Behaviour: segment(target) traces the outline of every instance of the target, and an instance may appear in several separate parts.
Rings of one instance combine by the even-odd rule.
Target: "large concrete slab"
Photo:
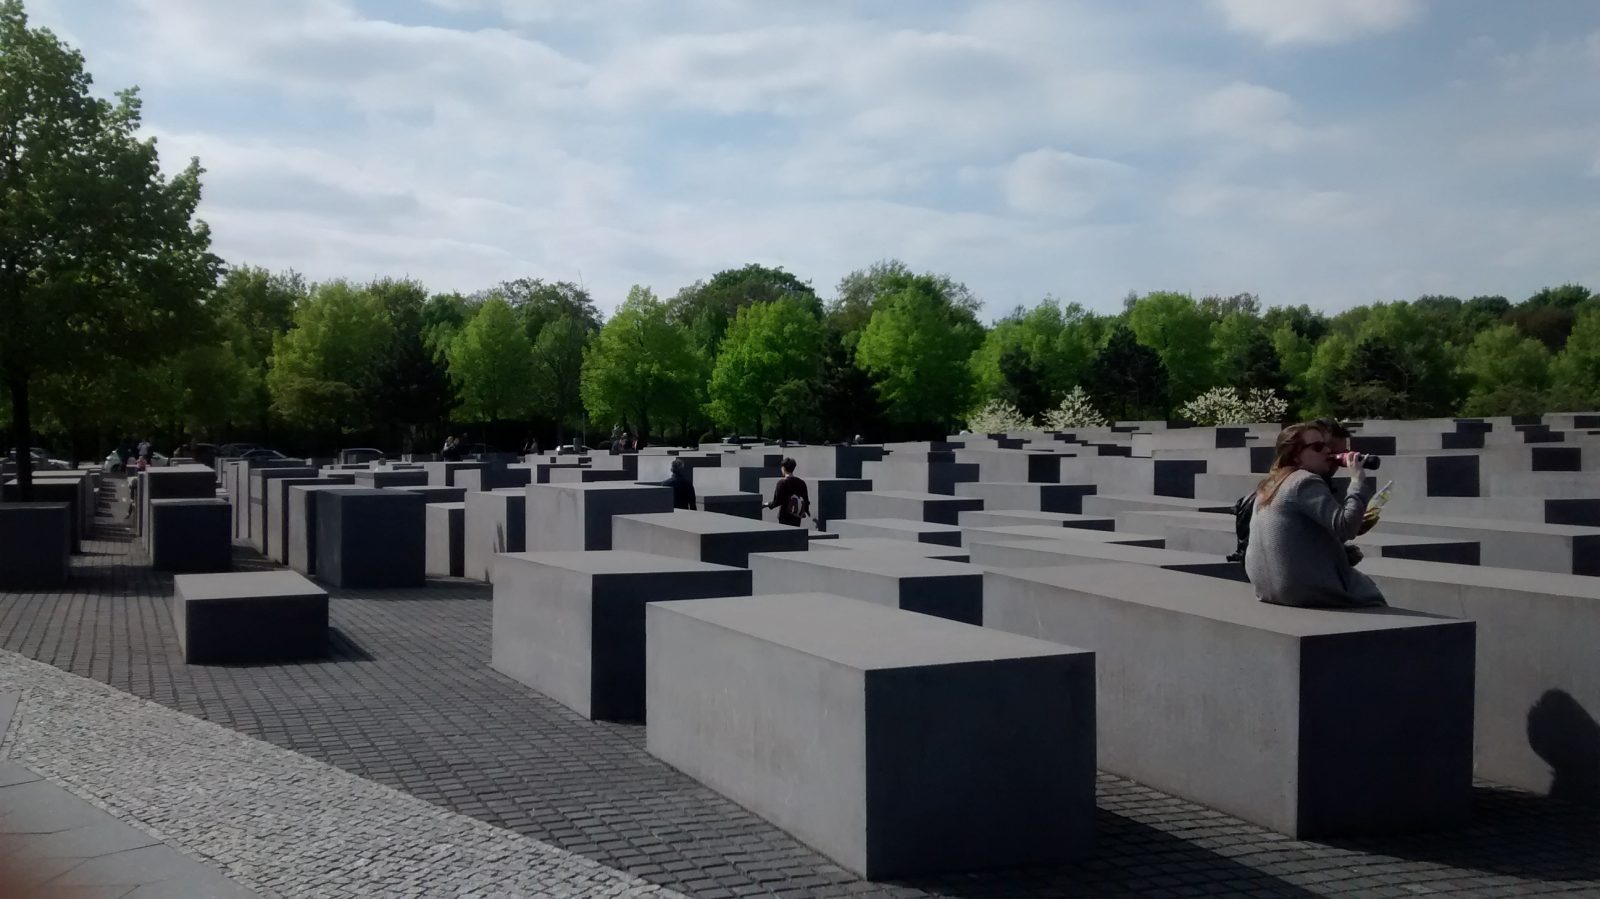
[[[225,572],[231,568],[232,544],[230,532],[231,507],[225,499],[212,497],[208,499],[156,499],[149,502],[149,531],[147,537],[151,566],[154,570],[174,572]]]
[[[952,525],[956,524],[960,511],[983,509],[983,501],[979,499],[924,493],[893,491],[882,492],[876,491],[850,493],[847,497],[847,519],[900,519]]]
[[[355,485],[372,489],[402,487],[428,486],[430,482],[429,472],[421,468],[409,469],[388,468],[352,472]]]
[[[316,574],[319,579],[339,587],[393,587],[422,586],[425,582],[425,542],[424,497],[407,491],[353,487],[322,492],[316,500]]]
[[[531,484],[526,488],[525,531],[528,549],[534,551],[599,550],[612,548],[612,518],[617,515],[673,512],[671,488],[612,482],[576,484]]]
[[[925,543],[956,547],[961,545],[961,529],[953,525],[894,518],[852,518],[840,520],[834,523],[833,531],[841,537],[867,537]]]
[[[292,570],[308,576],[315,573],[317,517],[316,512],[316,499],[325,492],[339,490],[361,490],[369,488],[356,488],[353,484],[323,483],[319,482],[290,486],[286,520],[287,545],[286,550],[287,564]]]
[[[1057,526],[1036,524],[979,528],[971,527],[961,529],[963,546],[976,542],[991,542],[1049,540],[1072,540],[1163,549],[1167,547],[1165,537],[1120,531],[1105,531],[1089,529],[1071,529]]]
[[[526,494],[524,489],[510,488],[468,493],[465,498],[463,552],[463,577],[489,582],[492,578],[494,555],[505,552],[522,552],[526,547]]]
[[[983,528],[1028,525],[1046,525],[1107,531],[1116,530],[1116,518],[1109,515],[1091,515],[1020,510],[979,510],[961,512],[958,516],[958,525],[962,527],[978,527]]]
[[[312,658],[322,655],[327,647],[328,601],[327,592],[295,572],[278,571],[175,575],[172,617],[185,663],[192,664],[224,664]]]
[[[1094,659],[1084,651],[833,596],[811,594],[651,603],[647,611],[647,748],[654,754],[791,833],[848,869],[874,879],[947,871],[1054,863],[1088,851],[1094,818]]]
[[[967,547],[973,564],[999,569],[1043,568],[1116,562],[1163,568],[1174,571],[1240,581],[1247,581],[1242,563],[1230,562],[1216,556],[1157,548],[1071,539],[1070,537],[1033,540],[986,540],[976,537]]]
[[[879,554],[900,554],[939,560],[964,563],[970,561],[969,555],[964,549],[938,544],[896,539],[869,537],[837,537],[839,538],[811,541],[811,548],[819,550],[849,550]]]
[[[40,589],[59,589],[69,577],[72,537],[75,530],[71,503],[66,502],[7,502],[0,505],[0,589],[11,590]]]
[[[506,553],[495,558],[491,664],[498,670],[593,719],[638,720],[645,716],[645,605],[654,601],[750,595],[752,577],[748,570],[690,560],[664,557],[624,550]]]
[[[1362,567],[1395,606],[1476,621],[1475,763],[1478,777],[1571,801],[1600,804],[1600,732],[1594,724],[1600,715],[1600,580],[1587,576],[1383,558],[1366,560]]]
[[[1067,484],[1015,483],[981,481],[956,485],[955,495],[982,499],[984,511],[1017,510],[1082,514],[1084,497],[1097,493],[1096,485]]]
[[[425,572],[428,576],[455,577],[464,577],[464,538],[466,502],[428,503],[425,507]]]
[[[750,556],[754,592],[759,595],[810,592],[822,592],[976,625],[984,624],[982,570],[971,565],[898,553],[857,553],[820,551],[812,552],[761,553]]]
[[[1135,565],[1109,564],[1046,569],[985,571],[987,626],[1044,639],[1073,639],[1097,652],[1099,763],[1102,768],[1300,839],[1446,827],[1465,822],[1471,811],[1474,623],[1391,609],[1328,611],[1278,606],[1256,602],[1249,585]]]
[[[317,468],[306,466],[285,466],[281,467],[255,467],[248,469],[247,493],[248,513],[248,542],[256,551],[264,554],[268,545],[267,516],[268,488],[271,481],[282,478],[315,479],[318,475]]]
[[[353,484],[353,476],[347,473],[333,472],[323,472],[321,477],[307,478],[287,477],[270,480],[264,484],[266,495],[266,527],[262,540],[265,547],[264,554],[271,560],[280,564],[288,564],[290,520],[289,509],[290,488],[296,486],[333,485],[348,486]]]
[[[1592,576],[1600,575],[1600,529],[1522,521],[1389,515],[1384,514],[1378,526],[1388,533],[1425,536],[1480,543],[1480,564],[1487,566]]]
[[[709,512],[677,510],[673,512],[615,516],[612,523],[612,548],[746,568],[749,555],[754,552],[806,551],[809,542],[805,529]]]

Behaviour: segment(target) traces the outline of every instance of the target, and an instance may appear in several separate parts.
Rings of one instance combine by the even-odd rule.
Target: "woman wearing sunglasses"
[[[1256,490],[1254,509],[1249,528],[1249,550],[1245,558],[1246,571],[1261,601],[1283,605],[1336,608],[1387,605],[1382,594],[1372,580],[1353,567],[1344,547],[1345,541],[1356,538],[1375,485],[1363,465],[1364,457],[1356,453],[1346,460],[1351,480],[1343,500],[1336,498],[1325,479],[1338,465],[1328,434],[1314,424],[1297,424],[1284,429],[1277,438],[1272,466]]]

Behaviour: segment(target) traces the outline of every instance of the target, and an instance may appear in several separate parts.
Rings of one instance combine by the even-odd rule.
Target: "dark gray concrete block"
[[[1586,576],[1497,568],[1428,563],[1386,558],[1368,560],[1361,566],[1394,605],[1423,612],[1466,618],[1477,622],[1474,751],[1477,777],[1575,802],[1600,805],[1600,736],[1593,725],[1600,713],[1600,580]]]
[[[425,572],[428,576],[464,577],[464,535],[466,502],[429,502],[425,508],[426,535]]]
[[[982,499],[922,493],[891,491],[850,492],[847,497],[848,519],[901,519],[955,525],[960,511],[979,510],[984,508]]]
[[[1094,658],[1089,652],[833,596],[814,594],[652,603],[647,610],[647,746],[650,752],[798,837],[849,870],[872,879],[1063,861],[1087,851],[1092,840],[1094,813]]]
[[[734,492],[726,493],[700,494],[697,498],[700,510],[750,519],[760,520],[763,506],[762,497],[755,493]]]
[[[196,465],[151,468],[137,474],[139,481],[139,509],[135,519],[135,529],[147,551],[151,548],[146,533],[150,523],[150,501],[157,499],[196,498],[210,499],[216,496],[216,472],[206,466]]]
[[[494,558],[497,553],[520,552],[526,548],[526,494],[524,490],[512,488],[466,494],[464,517],[463,576],[477,580],[487,581],[492,579]]]
[[[263,485],[266,492],[266,527],[262,541],[265,546],[264,554],[270,559],[280,564],[288,564],[290,527],[289,501],[291,487],[329,485],[349,486],[353,484],[353,476],[347,473],[333,472],[324,472],[320,478],[302,478],[288,477],[269,480]]]
[[[683,559],[675,559],[622,550],[501,554],[495,561],[491,663],[494,668],[595,720],[639,720],[645,716],[645,606],[652,601],[750,595],[752,578],[748,570]]]
[[[215,574],[182,574],[174,577],[173,620],[185,663],[195,664],[226,664],[313,658],[323,655],[327,644],[328,598],[326,591],[290,570]]]
[[[355,485],[371,489],[384,488],[428,486],[430,482],[429,472],[421,468],[409,469],[390,468],[375,470],[353,472]]]
[[[464,502],[467,491],[465,487],[459,486],[430,486],[397,488],[422,495],[428,503],[457,503]]]
[[[487,463],[481,462],[451,461],[430,461],[421,463],[422,469],[427,472],[428,478],[426,485],[432,487],[453,487],[458,486],[457,477],[458,473],[464,471],[481,471],[489,467]]]
[[[316,574],[319,579],[338,587],[387,587],[422,586],[425,582],[425,542],[424,497],[405,491],[354,487],[324,491],[316,498]]]
[[[82,491],[77,483],[66,481],[52,481],[37,478],[33,483],[32,500],[26,504],[20,501],[20,488],[14,480],[7,481],[0,489],[0,503],[8,505],[24,505],[42,503],[62,503],[68,506],[68,529],[69,553],[81,552],[82,529],[78,525],[83,504]]]
[[[899,553],[856,553],[820,551],[753,554],[750,558],[754,592],[759,595],[818,591],[974,625],[984,624],[981,570],[971,565]]]
[[[1108,531],[1116,529],[1115,517],[1108,515],[1085,515],[1081,514],[1016,510],[997,511],[985,509],[974,511],[964,511],[958,514],[958,526],[963,527],[999,527],[1025,525],[1052,525],[1066,527]]]
[[[671,488],[614,482],[582,484],[533,484],[526,488],[526,521],[525,530],[527,545],[532,551],[598,550],[612,548],[612,518],[617,515],[673,512]]]
[[[958,526],[895,518],[851,518],[835,522],[834,531],[842,537],[864,537],[900,540],[955,547],[960,547],[962,531]]]
[[[1475,455],[1455,455],[1451,456],[1430,456],[1426,458],[1426,495],[1442,497],[1480,497],[1479,458]]]
[[[973,564],[999,569],[1017,569],[1088,565],[1116,562],[1168,569],[1173,571],[1246,582],[1242,563],[1229,562],[1216,556],[1164,549],[1080,540],[1056,539],[1005,541],[987,541],[976,539],[967,546]]]
[[[267,517],[268,487],[271,481],[282,478],[315,479],[319,475],[316,468],[305,466],[283,466],[279,467],[255,467],[248,469],[247,493],[248,513],[247,537],[250,544],[256,551],[265,554],[268,543]]]
[[[320,483],[290,486],[287,518],[287,564],[293,570],[307,576],[314,575],[317,545],[316,535],[317,529],[316,500],[322,493],[334,490],[362,490],[370,488],[357,488],[350,484],[324,484]]]
[[[1101,768],[1301,839],[1449,827],[1466,821],[1471,805],[1474,623],[1391,609],[1330,611],[1274,606],[1256,601],[1248,585],[1134,565],[1109,564],[985,572],[987,626],[1046,639],[1071,638],[1097,652],[1099,762]]]
[[[835,534],[829,536],[835,539],[812,540],[809,548],[823,550],[848,550],[880,554],[902,554],[916,557],[963,563],[970,562],[970,556],[964,549],[938,544],[895,539],[870,537],[856,537],[842,538]]]
[[[808,545],[806,529],[704,511],[676,510],[672,512],[615,516],[612,521],[612,545],[614,549],[707,562],[736,567],[746,567],[750,553],[805,551]]]
[[[0,502],[0,589],[11,590],[40,589],[58,589],[68,580],[72,537],[75,530],[71,503],[65,502]]]
[[[182,572],[225,572],[231,568],[230,506],[225,499],[155,499],[149,503],[150,530],[147,538],[152,568],[159,571]]]
[[[1402,516],[1385,513],[1379,526],[1389,533],[1436,537],[1478,543],[1481,549],[1481,565],[1594,576],[1600,575],[1600,529],[1535,522],[1437,516]]]
[[[1053,540],[1070,540],[1161,549],[1166,549],[1166,537],[1121,531],[1104,531],[1088,529],[1072,529],[1047,525],[1014,525],[988,528],[963,528],[961,541],[964,546],[977,542],[990,542]]]

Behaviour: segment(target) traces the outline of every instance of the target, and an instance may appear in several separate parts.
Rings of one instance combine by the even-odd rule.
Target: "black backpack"
[[[1234,505],[1232,510],[1235,517],[1236,551],[1226,557],[1227,561],[1240,563],[1244,561],[1249,541],[1249,531],[1255,498],[1254,492],[1240,498]]]

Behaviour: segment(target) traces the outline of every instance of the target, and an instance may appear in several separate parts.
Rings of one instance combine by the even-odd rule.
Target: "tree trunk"
[[[31,417],[29,403],[29,378],[24,374],[12,371],[8,378],[12,406],[13,428],[13,443],[15,448],[17,469],[17,500],[23,502],[32,501],[33,469],[31,451]]]

